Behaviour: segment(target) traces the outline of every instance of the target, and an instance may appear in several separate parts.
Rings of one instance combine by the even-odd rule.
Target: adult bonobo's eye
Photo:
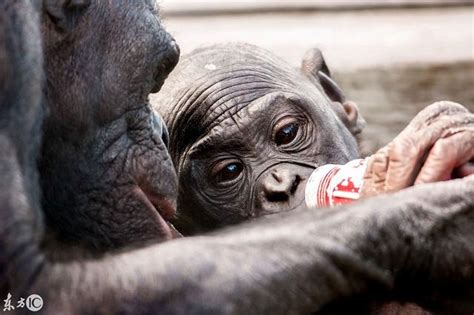
[[[292,118],[287,118],[281,120],[275,125],[273,135],[273,140],[277,146],[280,146],[288,144],[294,141],[298,134],[299,129],[299,125],[298,121]]]
[[[243,166],[241,162],[236,160],[222,160],[213,166],[211,173],[211,177],[213,182],[218,183],[229,182],[239,178],[243,170]]]

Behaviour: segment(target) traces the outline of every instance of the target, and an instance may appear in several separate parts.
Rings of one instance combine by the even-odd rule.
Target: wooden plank
[[[180,46],[183,55],[204,44],[235,41],[252,43],[270,50],[297,67],[300,63],[302,56],[307,49],[317,46],[322,50],[331,69],[343,70],[411,63],[446,63],[469,60],[474,61],[474,8],[457,7],[453,8],[403,9],[395,10],[328,12],[280,13],[256,15],[252,14],[247,15],[178,17],[164,17],[165,26],[176,39]]]
[[[227,14],[259,13],[270,12],[306,11],[310,10],[321,11],[362,10],[374,9],[403,8],[438,7],[442,7],[465,6],[474,5],[474,0],[331,0],[262,0],[258,1],[252,0],[227,1],[217,0],[165,0],[161,2],[162,11],[168,16],[181,15],[204,15]]]

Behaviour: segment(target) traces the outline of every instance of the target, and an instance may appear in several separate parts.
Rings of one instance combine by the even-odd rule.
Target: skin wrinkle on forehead
[[[193,102],[188,105],[189,110],[187,112],[183,112],[175,122],[170,124],[170,130],[181,130],[182,134],[186,134],[190,127],[191,128],[198,129],[193,134],[188,135],[189,140],[185,143],[181,143],[177,138],[177,133],[174,133],[174,139],[170,142],[178,144],[176,147],[171,148],[171,151],[181,154],[188,145],[198,140],[195,135],[199,135],[213,127],[212,123],[216,121],[219,117],[228,113],[232,114],[236,112],[241,108],[245,107],[247,104],[271,91],[271,87],[267,88],[263,86],[249,94],[245,89],[243,93],[239,93],[229,96],[223,98],[228,98],[225,103],[227,106],[220,112],[215,114],[217,116],[210,115],[207,117],[203,107],[195,106],[195,104],[206,105],[213,101],[208,99],[200,102]],[[225,95],[225,89],[221,92]],[[218,104],[222,108],[223,104]]]
[[[219,105],[214,103],[212,99],[206,93],[208,90],[211,97],[213,93],[224,93],[228,90],[245,83],[257,83],[268,84],[269,88],[275,86],[273,75],[275,73],[262,71],[257,67],[261,65],[256,64],[255,67],[247,66],[242,67],[242,64],[235,64],[221,68],[217,71],[205,74],[201,77],[197,79],[193,85],[193,88],[189,88],[184,94],[178,102],[178,110],[175,111],[173,117],[170,121],[170,126],[176,125],[183,115],[191,111],[205,111],[204,115]],[[204,105],[209,104],[208,108],[197,107],[195,104]],[[238,79],[239,85],[231,84]],[[240,83],[245,77],[249,80]],[[183,97],[186,101],[182,102]]]
[[[182,110],[176,110],[176,120],[169,124],[171,130],[184,130],[185,134],[187,125],[199,129],[196,134],[204,134],[230,116],[234,115],[257,99],[276,91],[296,93],[297,87],[280,81],[275,85],[274,80],[269,74],[252,69],[252,73],[247,74],[245,69],[246,74],[241,76],[231,76],[228,80],[216,81],[211,80],[210,86],[203,87],[206,91],[211,90],[210,95],[202,96],[205,93],[200,93],[197,100],[189,99]],[[199,140],[192,136],[190,140],[171,150],[181,155],[186,150],[186,146]],[[247,78],[248,82],[241,82],[243,78]],[[238,84],[228,84],[238,80]],[[179,142],[173,139],[172,143]],[[263,79],[260,73],[264,73]],[[217,79],[219,75],[212,78]],[[247,88],[246,85],[252,85]],[[256,71],[257,75],[253,75]],[[229,93],[225,92],[232,91]]]
[[[185,73],[189,72],[190,77],[194,77],[196,73],[200,75],[196,78],[194,78],[193,88],[188,88],[181,96],[178,101],[177,111],[173,111],[173,113],[169,113],[171,116],[167,123],[171,126],[175,124],[178,114],[183,111],[188,111],[189,101],[187,106],[183,99],[188,100],[194,93],[199,90],[203,83],[212,81],[214,79],[219,80],[222,76],[227,77],[226,72],[229,71],[233,72],[242,69],[248,69],[253,73],[259,70],[262,74],[266,74],[272,81],[272,76],[278,74],[279,78],[282,79],[288,77],[289,71],[281,71],[276,61],[266,55],[262,57],[262,56],[253,51],[242,56],[243,61],[239,61],[230,64],[223,60],[225,65],[222,65],[222,61],[213,59],[217,54],[210,54],[204,50],[203,53],[199,53],[199,48],[193,57],[183,62],[181,68],[179,64],[176,70],[171,74],[170,79],[174,76],[179,76],[180,68],[186,69],[189,71],[184,71]],[[203,60],[208,64],[209,63],[218,64],[219,66],[217,71],[208,72],[201,69],[194,68],[200,66]],[[187,64],[196,63],[191,65],[190,69],[187,69]],[[238,59],[241,54],[231,59],[233,60]],[[286,82],[291,82],[291,78],[286,78]],[[248,64],[249,61],[254,61],[253,65]]]
[[[234,149],[239,148],[239,152],[247,152],[244,148],[248,147],[248,153],[253,153],[253,146],[249,144],[258,141],[253,137],[271,133],[271,129],[264,132],[258,132],[254,135],[255,125],[261,126],[265,125],[269,122],[267,116],[261,117],[260,112],[265,111],[270,113],[269,117],[276,112],[281,112],[281,101],[291,100],[293,94],[283,92],[279,90],[268,93],[261,97],[254,100],[246,105],[241,107],[238,111],[230,113],[211,126],[205,134],[188,149],[188,157],[194,158],[204,156],[211,156],[216,152],[223,152]],[[225,130],[225,138],[221,137]],[[225,113],[229,113],[228,109]],[[243,111],[244,115],[240,115]]]
[[[228,100],[227,102],[220,104],[220,108],[230,103],[230,106],[225,106],[221,112],[218,112],[216,117],[210,117],[206,120],[204,120],[200,117],[194,118],[192,117],[186,122],[192,126],[195,122],[202,128],[198,134],[203,136],[194,138],[191,141],[185,142],[178,152],[179,156],[183,156],[188,157],[192,151],[194,152],[197,147],[196,144],[203,143],[208,143],[207,141],[201,142],[202,139],[207,137],[212,130],[219,127],[225,121],[229,119],[235,119],[234,116],[244,109],[248,109],[250,105],[264,97],[276,91],[282,90],[277,88],[271,89],[262,88],[249,94],[244,88],[242,93],[237,93],[237,96]],[[180,159],[177,164],[180,164],[187,159]],[[240,126],[236,122],[235,126]],[[271,104],[267,104],[267,106],[271,106]],[[202,124],[198,124],[201,120]]]

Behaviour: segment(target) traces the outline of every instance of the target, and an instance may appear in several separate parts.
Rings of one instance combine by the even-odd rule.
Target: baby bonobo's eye
[[[229,182],[234,180],[238,178],[243,171],[243,167],[242,163],[236,160],[224,160],[219,162],[212,168],[211,172],[211,176],[214,182],[216,183]]]
[[[279,146],[285,145],[290,143],[298,136],[299,126],[298,121],[292,118],[286,118],[281,120],[275,125],[273,135],[273,141]]]

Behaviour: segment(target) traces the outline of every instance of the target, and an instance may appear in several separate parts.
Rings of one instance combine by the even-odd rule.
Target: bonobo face
[[[351,123],[342,103],[343,97],[334,82],[326,75],[325,88],[318,78],[295,70],[288,66],[284,62],[254,46],[238,44],[206,47],[193,53],[183,60],[157,97],[155,108],[162,112],[171,132],[170,150],[178,171],[180,187],[178,206],[180,228],[187,232],[195,230],[207,230],[259,216],[292,210],[304,202],[304,187],[309,176],[316,166],[331,163],[342,164],[358,156],[356,141],[350,131]],[[314,66],[321,68],[325,65],[321,56],[321,63]]]
[[[354,156],[354,151],[331,132],[331,118],[323,111],[318,111],[310,99],[298,94],[273,92],[256,99],[238,112],[216,124],[195,144],[190,147],[187,157],[180,169],[182,184],[186,185],[189,195],[193,195],[200,204],[210,200],[216,211],[225,211],[221,217],[224,223],[235,222],[240,217],[251,217],[291,210],[304,202],[304,187],[307,179],[316,166],[330,162],[335,163],[344,163]],[[196,192],[193,187],[206,187]]]
[[[62,238],[84,241],[97,247],[114,247],[151,240],[161,240],[171,238],[174,234],[167,222],[175,213],[175,200],[177,192],[176,177],[166,147],[167,132],[160,116],[153,112],[148,103],[148,93],[159,90],[167,75],[177,63],[179,54],[178,46],[161,25],[154,1],[138,0],[87,1],[45,0],[43,31],[45,40],[46,68],[48,84],[46,94],[51,113],[46,122],[42,157],[40,167],[44,192],[44,206],[50,225],[61,233]]]

